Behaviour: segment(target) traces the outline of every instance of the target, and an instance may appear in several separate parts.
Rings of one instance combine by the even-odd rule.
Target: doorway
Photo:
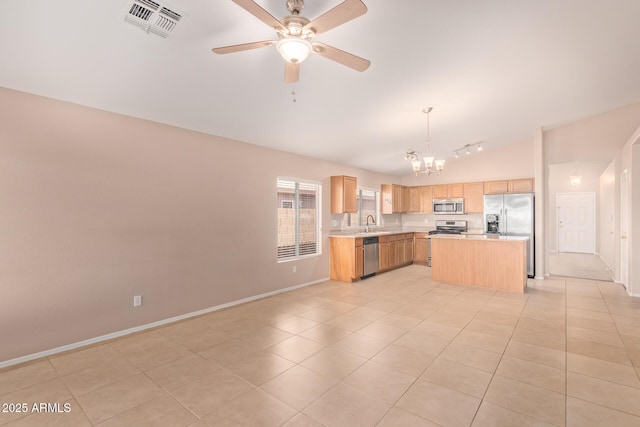
[[[628,233],[628,171],[625,169],[620,176],[620,273],[619,282],[628,289],[628,239],[627,241]]]
[[[562,252],[592,254],[596,254],[596,241],[595,216],[596,200],[594,192],[575,192],[571,193],[557,193],[557,207],[558,212],[557,219],[557,243],[558,252]]]

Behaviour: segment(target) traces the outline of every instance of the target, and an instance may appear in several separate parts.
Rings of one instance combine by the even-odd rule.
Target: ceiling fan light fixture
[[[312,45],[308,40],[298,37],[283,37],[277,42],[276,47],[277,50],[286,61],[292,63],[301,63],[308,57],[312,50]]]

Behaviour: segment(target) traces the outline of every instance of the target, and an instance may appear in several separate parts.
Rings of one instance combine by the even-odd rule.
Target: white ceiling
[[[2,0],[0,18],[0,86],[314,157],[401,176],[409,174],[409,164],[403,159],[406,149],[425,150],[426,116],[420,111],[427,106],[435,107],[431,115],[431,150],[434,155],[452,160],[452,149],[483,140],[487,149],[531,137],[534,128],[553,126],[640,101],[640,47],[638,35],[639,0],[366,0],[367,14],[319,36],[317,40],[371,60],[371,66],[363,74],[321,57],[312,56],[301,65],[300,81],[295,85],[297,103],[292,101],[292,86],[283,83],[284,65],[274,47],[225,55],[213,55],[210,48],[275,38],[273,30],[229,0],[169,0],[169,4],[187,15],[176,32],[168,39],[148,34],[123,20],[128,0]],[[312,20],[342,0],[307,0],[303,14]],[[260,5],[279,19],[287,14],[285,0],[257,0]]]

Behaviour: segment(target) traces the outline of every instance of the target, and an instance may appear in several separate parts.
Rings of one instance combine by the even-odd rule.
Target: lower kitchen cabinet
[[[413,262],[417,264],[428,265],[428,257],[429,237],[428,233],[415,233],[414,244],[414,257]]]
[[[389,269],[389,243],[388,236],[379,236],[379,271],[384,271]]]
[[[330,279],[345,282],[352,282],[360,279],[364,272],[364,263],[363,238],[330,238]]]

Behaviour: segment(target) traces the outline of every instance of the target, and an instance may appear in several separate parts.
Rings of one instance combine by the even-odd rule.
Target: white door
[[[626,169],[621,173],[620,180],[620,276],[619,280],[627,289],[628,281],[628,239],[627,241],[628,233],[628,173]]]
[[[557,198],[558,222],[557,226],[558,234],[558,252],[591,253],[595,253],[595,193],[591,192],[589,193],[561,193],[557,194]]]

